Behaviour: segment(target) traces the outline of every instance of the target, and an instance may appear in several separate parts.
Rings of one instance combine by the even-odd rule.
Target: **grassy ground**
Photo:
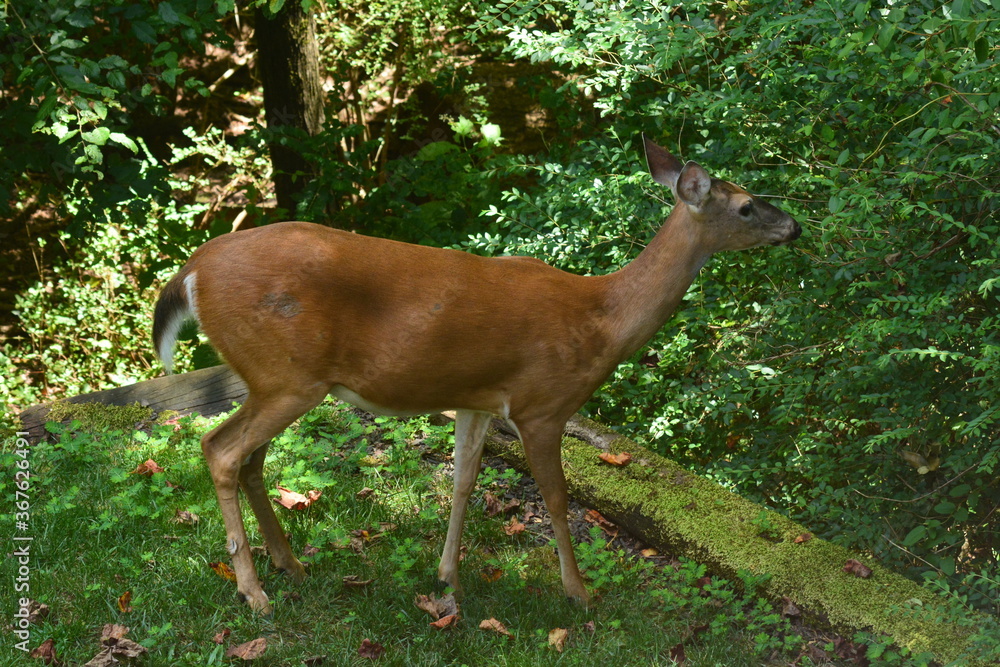
[[[297,553],[308,553],[309,579],[297,587],[272,570],[263,552],[256,563],[275,610],[271,618],[258,618],[236,599],[235,585],[214,572],[208,563],[227,562],[223,527],[197,440],[208,425],[201,419],[154,427],[152,433],[90,433],[65,429],[54,444],[35,444],[24,459],[10,440],[3,445],[1,491],[9,507],[27,498],[27,517],[6,511],[0,518],[3,534],[32,538],[27,572],[10,556],[2,564],[4,626],[16,625],[19,597],[47,604],[50,615],[29,627],[28,649],[50,638],[63,664],[84,664],[101,650],[101,628],[109,622],[130,627],[127,637],[148,649],[143,665],[210,665],[242,662],[225,654],[232,647],[263,637],[267,648],[253,665],[369,664],[358,650],[373,643],[377,663],[389,665],[655,665],[680,660],[686,665],[781,665],[858,664],[853,646],[828,643],[812,631],[792,624],[776,607],[754,595],[752,579],[734,583],[707,578],[698,564],[631,557],[597,528],[576,549],[597,600],[589,611],[571,605],[562,598],[556,557],[539,527],[511,536],[504,529],[510,515],[486,516],[485,491],[503,499],[525,494],[531,485],[512,470],[485,469],[467,522],[460,621],[444,631],[431,626],[432,617],[414,605],[415,596],[434,593],[437,558],[443,544],[450,499],[450,427],[430,426],[426,420],[375,420],[326,404],[309,414],[273,444],[267,468],[271,482],[304,493],[317,488],[323,495],[304,511],[277,510]],[[39,664],[16,647],[17,635],[5,633],[0,665]],[[919,664],[876,642],[867,648],[878,664]],[[149,458],[164,470],[149,477],[131,472]],[[32,477],[17,498],[15,471],[26,466]],[[511,637],[479,628],[481,620],[500,620]],[[550,633],[560,627],[569,631],[561,650],[550,644]],[[251,544],[261,543],[252,516],[246,512]],[[177,521],[184,510],[199,516],[196,522]],[[368,585],[350,587],[343,578],[351,575]],[[128,591],[132,600],[120,606],[120,597]],[[29,590],[14,590],[19,577]],[[212,640],[228,629],[221,645]]]

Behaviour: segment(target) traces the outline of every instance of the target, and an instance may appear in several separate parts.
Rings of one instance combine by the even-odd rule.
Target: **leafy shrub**
[[[972,604],[996,610],[997,532],[989,518],[1000,505],[995,479],[1000,453],[997,293],[1000,134],[996,132],[1000,90],[996,60],[997,15],[984,2],[959,0],[942,8],[928,1],[898,6],[841,2],[825,5],[685,3],[684,8],[575,2],[484,6],[480,29],[506,32],[510,54],[575,70],[578,85],[604,115],[597,134],[564,151],[565,159],[533,166],[540,187],[505,192],[504,207],[491,209],[503,232],[474,239],[475,247],[526,252],[555,259],[565,268],[602,272],[619,266],[667,209],[656,200],[664,194],[644,176],[635,138],[643,130],[683,156],[697,158],[720,177],[788,198],[784,205],[808,230],[793,249],[729,255],[710,264],[687,296],[683,309],[646,352],[625,363],[588,409],[670,454],[805,522],[829,539],[875,553],[890,564],[960,584]]]

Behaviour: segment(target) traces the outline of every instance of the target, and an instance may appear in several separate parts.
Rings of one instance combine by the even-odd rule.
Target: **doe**
[[[508,420],[519,434],[533,474],[551,516],[565,595],[586,604],[589,596],[576,563],[567,522],[567,488],[561,464],[560,445],[564,425],[620,363],[644,345],[668,319],[708,258],[715,252],[787,243],[799,237],[802,229],[792,217],[731,183],[714,179],[696,162],[684,163],[643,136],[648,167],[653,179],[671,189],[677,204],[647,247],[628,266],[607,275],[577,276],[527,257],[486,257],[368,237],[303,222],[286,222],[214,238],[200,247],[163,290],[156,305],[153,332],[155,348],[169,372],[176,335],[184,321],[193,317],[221,356],[245,382],[250,392],[241,409],[202,438],[202,448],[216,489],[239,591],[255,611],[270,613],[270,606],[255,570],[239,506],[238,491],[241,487],[258,521],[273,563],[298,582],[306,574],[279,525],[263,483],[262,469],[270,440],[329,395],[380,414],[413,415],[455,409],[454,498],[437,577],[457,590],[461,533],[468,502],[479,471],[485,436],[492,414]]]

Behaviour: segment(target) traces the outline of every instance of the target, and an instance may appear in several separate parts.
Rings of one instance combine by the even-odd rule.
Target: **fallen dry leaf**
[[[584,518],[587,522],[591,523],[601,528],[607,535],[617,535],[619,531],[617,526],[602,515],[596,510],[590,509],[586,511]]]
[[[346,575],[342,577],[342,582],[345,588],[363,588],[373,583],[374,579],[362,580],[356,575]]]
[[[814,536],[810,533],[806,532],[799,535],[794,538],[793,543],[797,544],[801,544],[810,541]]]
[[[221,562],[209,562],[208,565],[217,575],[229,581],[236,582],[237,580],[235,573],[228,564]]]
[[[458,605],[453,594],[448,594],[438,598],[432,594],[430,596],[424,595],[417,595],[414,601],[415,606],[425,611],[432,616],[435,621],[447,616],[453,615],[457,615],[459,610]]]
[[[316,655],[303,659],[302,663],[308,667],[316,667],[323,664],[326,659],[326,655]]]
[[[524,532],[526,525],[518,521],[516,517],[512,517],[509,523],[504,525],[504,532],[509,536],[513,536]]]
[[[219,632],[214,635],[212,641],[216,644],[220,645],[231,635],[231,631],[227,626]]]
[[[641,550],[641,555],[646,558],[652,558],[658,556],[659,554],[658,550],[654,548],[649,548]]]
[[[54,639],[50,638],[44,641],[37,647],[32,650],[29,655],[30,658],[41,659],[47,665],[57,666],[61,664],[57,657],[54,645]]]
[[[50,610],[48,606],[35,600],[29,600],[27,607],[28,614],[27,621],[30,624],[36,624],[48,617]]]
[[[596,632],[596,623],[592,620],[583,624],[583,629],[587,631],[588,633],[593,634]]]
[[[114,643],[123,638],[130,631],[129,627],[118,624],[113,624],[109,623],[104,625],[102,629],[100,641],[105,644]]]
[[[267,638],[261,637],[245,643],[232,647],[226,651],[225,657],[235,657],[247,661],[253,660],[261,656],[266,651],[267,645]]]
[[[200,520],[199,515],[186,510],[177,510],[173,519],[172,520],[173,522],[185,525],[196,525]]]
[[[789,597],[785,596],[783,599],[783,607],[782,612],[784,616],[791,617],[796,617],[801,615],[801,611]]]
[[[495,516],[503,511],[503,506],[499,498],[497,498],[492,492],[484,492],[484,499],[486,506],[486,512],[487,516],[491,517]]]
[[[456,625],[458,620],[458,614],[453,614],[444,616],[437,620],[430,623],[429,625],[437,629],[445,629]]]
[[[481,621],[479,625],[479,629],[491,631],[512,639],[512,635],[501,622],[492,617],[491,618]]]
[[[136,658],[146,653],[148,649],[125,637],[129,630],[127,626],[116,624],[105,624],[102,629],[100,642],[104,647],[90,660],[83,667],[109,667],[120,664],[125,660]]]
[[[380,658],[385,653],[385,649],[382,645],[364,638],[358,650],[358,654],[360,657],[375,660]]]
[[[308,507],[323,494],[318,490],[311,490],[305,495],[290,490],[277,484],[280,497],[274,501],[289,510],[302,510]]]
[[[669,654],[670,659],[673,661],[675,665],[682,665],[686,664],[687,660],[683,643],[679,643],[670,649]]]
[[[548,632],[548,644],[553,647],[559,652],[562,652],[569,635],[569,630],[562,628],[554,628]]]
[[[843,567],[843,571],[854,575],[859,578],[866,579],[872,576],[872,570],[860,562],[854,559],[848,559]]]
[[[131,591],[127,589],[117,600],[117,607],[120,612],[124,613],[128,613],[132,611],[131,603],[132,595]]]
[[[361,500],[366,499],[374,494],[374,489],[367,487],[365,487],[355,494],[355,498]]]
[[[145,462],[139,465],[130,473],[145,476],[151,476],[156,473],[164,472],[164,469],[158,465],[153,459],[147,459]]]
[[[481,568],[480,574],[483,580],[491,583],[495,582],[503,576],[504,572],[501,568],[497,568],[493,566],[488,565]]]
[[[598,457],[604,462],[614,466],[624,466],[631,462],[632,458],[631,454],[627,452],[623,452],[616,454],[606,452],[602,452]]]

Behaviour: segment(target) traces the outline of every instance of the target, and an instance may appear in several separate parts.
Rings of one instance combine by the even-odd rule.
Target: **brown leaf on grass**
[[[261,637],[245,643],[232,647],[226,651],[225,657],[235,657],[247,661],[253,660],[263,655],[267,647],[267,638]]]
[[[554,628],[548,632],[548,644],[553,647],[559,652],[562,652],[569,635],[569,630],[562,628]]]
[[[302,557],[309,558],[319,553],[321,548],[308,544],[304,548],[302,552]]]
[[[646,558],[652,558],[658,556],[659,554],[658,550],[654,548],[646,548],[641,551],[641,555]]]
[[[866,579],[872,576],[872,570],[860,562],[854,559],[848,559],[843,567],[843,571],[854,575],[859,578]]]
[[[487,516],[491,517],[495,516],[503,511],[503,506],[500,499],[496,497],[493,493],[487,491],[484,494],[484,499],[486,506],[486,512]]]
[[[624,466],[631,462],[632,458],[631,454],[627,452],[623,452],[616,454],[605,452],[599,453],[599,458],[606,463],[615,466]]]
[[[27,607],[28,614],[27,621],[30,624],[36,624],[45,619],[49,616],[50,610],[48,606],[35,600],[29,600]]]
[[[342,582],[345,588],[357,589],[366,587],[372,583],[375,579],[361,580],[358,575],[346,575],[342,577]]]
[[[444,616],[437,620],[430,623],[429,625],[437,629],[445,629],[456,625],[459,617],[458,614],[453,614]]]
[[[590,634],[594,634],[596,631],[596,623],[592,620],[583,624],[583,629]]]
[[[793,541],[794,544],[801,544],[809,541],[813,539],[813,535],[809,532],[805,532],[795,537]]]
[[[785,596],[783,599],[783,604],[782,615],[789,617],[796,617],[801,615],[801,611],[789,597]]]
[[[156,473],[164,472],[164,469],[158,465],[153,459],[147,459],[145,462],[139,465],[130,473],[145,476],[151,476]]]
[[[508,638],[512,638],[512,635],[501,622],[492,617],[479,622],[479,629],[491,631],[504,636]]]
[[[302,663],[308,667],[316,667],[323,664],[326,660],[327,655],[316,655],[303,659]]]
[[[131,591],[127,589],[117,600],[117,607],[120,612],[124,613],[128,613],[132,611],[131,601],[132,597]]]
[[[277,484],[280,497],[274,501],[289,510],[302,510],[308,507],[323,494],[318,490],[311,490],[305,495],[290,490]]]
[[[447,616],[457,615],[459,610],[458,605],[453,594],[448,594],[438,598],[432,594],[430,596],[424,595],[417,595],[414,601],[415,606],[425,611],[432,616],[435,621]]]
[[[229,581],[236,582],[237,580],[235,573],[228,564],[221,562],[209,562],[208,565],[217,575]]]
[[[100,642],[104,647],[83,667],[109,667],[120,664],[125,660],[136,658],[146,653],[148,649],[125,637],[129,630],[127,626],[116,624],[105,624],[102,629]]]
[[[518,521],[516,517],[511,517],[510,522],[503,527],[505,533],[509,536],[513,536],[522,533],[525,529],[525,525],[519,521]]]
[[[200,520],[199,515],[186,510],[177,510],[172,521],[179,524],[188,525],[196,525]]]
[[[355,494],[356,499],[361,500],[367,499],[374,494],[374,489],[367,487],[365,487]]]
[[[495,582],[504,575],[503,569],[488,565],[481,568],[480,575],[483,580],[489,583]]]
[[[385,648],[380,644],[364,638],[358,650],[358,654],[360,657],[375,660],[379,659],[385,652]]]
[[[220,645],[231,635],[231,631],[227,626],[219,632],[214,635],[212,640],[214,644]]]
[[[596,510],[590,509],[585,512],[584,518],[586,521],[600,527],[602,531],[609,535],[617,535],[619,531],[617,526],[606,518]]]
[[[47,665],[57,666],[62,664],[57,657],[54,645],[54,639],[50,638],[44,641],[30,652],[29,657],[42,660]]]
[[[124,638],[125,635],[130,631],[129,627],[118,624],[109,624],[111,623],[103,625],[100,640],[102,644],[113,644]]]
[[[686,664],[687,660],[683,643],[679,643],[672,647],[669,652],[669,656],[675,665],[682,665]]]

